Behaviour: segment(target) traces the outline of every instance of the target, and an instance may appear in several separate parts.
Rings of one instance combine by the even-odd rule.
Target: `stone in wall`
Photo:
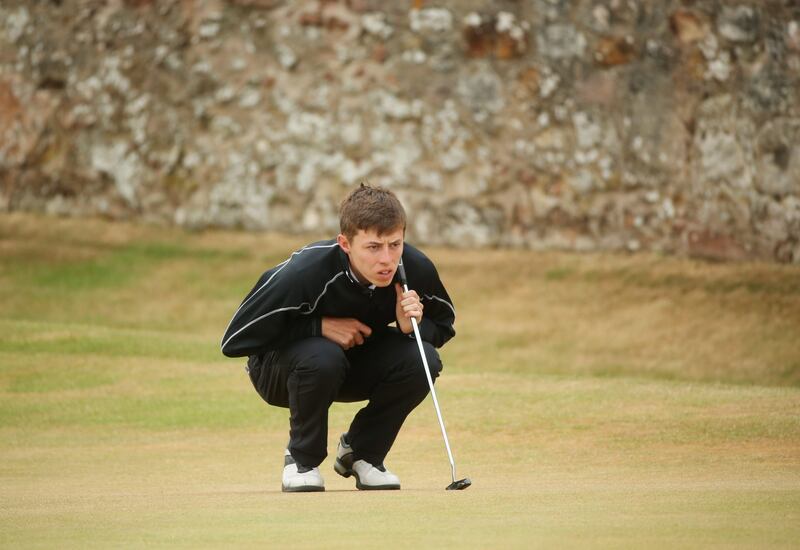
[[[65,0],[50,3],[7,0],[0,5],[0,211],[35,210],[61,215],[99,215],[197,227],[215,226],[261,230],[335,232],[337,203],[346,190],[364,180],[396,190],[414,221],[408,232],[414,241],[459,246],[511,246],[537,249],[661,251],[720,259],[758,258],[800,263],[800,7],[790,2],[753,2],[602,0],[581,3],[558,0],[385,3],[374,0],[214,0],[207,2],[154,2],[150,0]]]

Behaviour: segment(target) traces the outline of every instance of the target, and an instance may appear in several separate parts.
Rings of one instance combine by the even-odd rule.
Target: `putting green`
[[[509,548],[594,547],[797,547],[800,530],[800,268],[764,264],[708,264],[653,256],[577,255],[498,251],[430,251],[457,305],[457,338],[443,350],[445,369],[437,387],[460,477],[470,477],[474,485],[465,491],[444,491],[450,480],[449,466],[430,397],[409,419],[386,463],[404,483],[401,492],[357,492],[353,481],[334,474],[330,457],[321,465],[328,491],[315,494],[281,494],[280,477],[287,427],[287,411],[265,406],[253,391],[239,361],[221,357],[216,346],[230,314],[263,268],[279,261],[305,241],[294,237],[218,232],[192,234],[152,227],[12,214],[0,218],[0,544],[5,547],[167,546]],[[334,404],[331,415],[330,451],[359,404]]]

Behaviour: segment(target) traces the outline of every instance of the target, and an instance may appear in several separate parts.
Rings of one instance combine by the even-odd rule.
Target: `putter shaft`
[[[431,394],[447,452],[451,468],[451,476],[454,484],[456,481],[456,469],[448,438],[435,391],[427,360],[422,343],[422,339],[419,330],[416,318],[412,317],[411,319],[415,337],[423,364],[426,377],[427,378]],[[402,275],[403,283],[403,287],[405,292],[409,291],[404,271]]]

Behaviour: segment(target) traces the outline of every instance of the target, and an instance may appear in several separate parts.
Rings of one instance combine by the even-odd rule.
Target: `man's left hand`
[[[417,319],[417,323],[421,322],[423,315],[423,306],[417,293],[413,290],[409,290],[408,292],[404,292],[400,284],[395,282],[395,287],[397,296],[396,307],[396,316],[398,327],[404,334],[409,334],[414,330],[411,321],[412,317]]]

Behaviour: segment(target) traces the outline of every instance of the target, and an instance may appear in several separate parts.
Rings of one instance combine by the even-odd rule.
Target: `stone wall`
[[[193,227],[217,226],[335,233],[337,204],[348,187],[365,180],[394,189],[410,210],[410,239],[422,243],[583,250],[654,250],[716,258],[758,258],[800,263],[800,4],[795,0],[486,0],[400,1],[356,0],[251,0],[181,1],[3,0],[0,6],[0,211],[31,210],[60,214],[138,218]]]

